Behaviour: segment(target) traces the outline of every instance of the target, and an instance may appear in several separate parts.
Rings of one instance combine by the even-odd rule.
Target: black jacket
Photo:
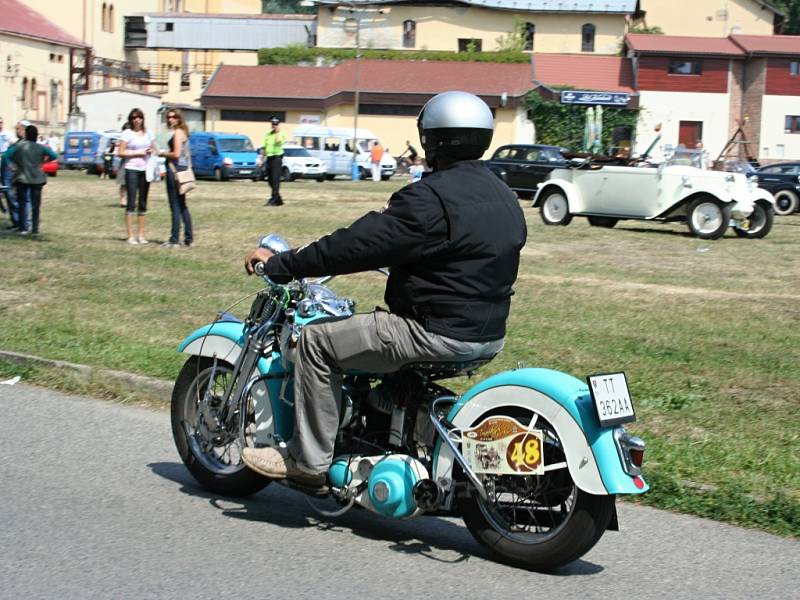
[[[304,247],[274,256],[267,262],[266,273],[278,282],[294,278],[352,273],[388,266],[391,270],[385,293],[385,301],[392,312],[417,319],[431,332],[464,341],[490,341],[503,337],[519,263],[520,252],[526,240],[526,223],[515,194],[479,161],[460,161],[396,192],[382,212],[370,212],[346,228],[338,230]]]

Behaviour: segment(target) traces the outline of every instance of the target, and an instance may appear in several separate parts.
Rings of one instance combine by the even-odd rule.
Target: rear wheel
[[[543,475],[480,475],[488,495],[488,501],[482,500],[474,489],[459,499],[459,507],[465,523],[473,536],[493,554],[502,561],[538,570],[552,570],[576,560],[594,546],[607,528],[613,516],[615,497],[593,495],[580,490],[573,480],[567,467],[562,443],[553,426],[539,416],[533,427],[542,431],[544,436],[542,459],[547,470]],[[529,417],[519,421],[524,424],[531,422]]]
[[[748,229],[743,229],[738,227],[734,228],[736,235],[740,237],[757,239],[765,237],[771,229],[774,221],[774,209],[770,203],[763,201],[759,201],[755,204],[753,213],[748,218]]]
[[[330,181],[335,179],[335,174],[326,174],[324,178]]]
[[[618,223],[618,219],[609,217],[589,216],[588,221],[590,225],[595,226],[607,228],[612,228]]]
[[[171,403],[171,420],[174,441],[182,460],[195,479],[205,488],[213,492],[229,496],[247,496],[264,488],[270,481],[247,468],[241,460],[242,446],[238,438],[239,421],[240,415],[235,415],[229,427],[220,422],[224,391],[232,375],[232,365],[218,360],[215,370],[212,358],[192,357],[185,364],[176,380]],[[247,446],[253,447],[252,437],[255,431],[251,406],[247,412],[248,423],[245,432]]]
[[[687,225],[693,236],[703,239],[718,239],[723,235],[729,224],[730,218],[730,208],[726,206],[715,197],[708,195],[698,197],[691,201],[687,209]]]
[[[547,192],[541,201],[540,206],[540,214],[544,223],[548,225],[559,225],[566,226],[571,222],[572,216],[569,212],[569,205],[566,196],[562,190],[556,188]]]
[[[800,199],[796,193],[790,190],[782,190],[774,193],[775,202],[774,213],[779,216],[785,216],[797,211],[800,204]]]

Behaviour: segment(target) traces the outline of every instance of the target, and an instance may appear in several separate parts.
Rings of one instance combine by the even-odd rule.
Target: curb
[[[88,378],[94,377],[112,380],[135,389],[138,392],[148,395],[154,400],[167,404],[170,402],[174,382],[115,370],[94,367],[57,360],[46,359],[38,356],[0,350],[0,360],[18,364],[30,364],[46,366],[52,368],[69,370]]]

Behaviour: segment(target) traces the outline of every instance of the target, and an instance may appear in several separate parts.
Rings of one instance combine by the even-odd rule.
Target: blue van
[[[252,178],[256,170],[258,154],[250,139],[245,135],[214,132],[191,132],[189,139],[193,171],[197,177],[212,177],[218,181],[222,181],[234,178]]]
[[[72,131],[66,133],[64,140],[63,153],[60,161],[62,168],[70,169],[83,168],[94,168],[102,134],[95,131]]]

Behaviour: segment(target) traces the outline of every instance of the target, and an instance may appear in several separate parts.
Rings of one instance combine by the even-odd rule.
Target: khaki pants
[[[325,472],[332,461],[335,438],[339,427],[342,380],[342,371],[352,369],[376,373],[391,373],[409,363],[425,361],[467,361],[493,356],[503,347],[503,340],[482,343],[458,341],[426,331],[418,322],[383,311],[355,315],[349,318],[309,324],[304,327],[298,343],[295,365],[295,428],[293,437],[287,443],[289,452],[301,468],[311,473]]]

